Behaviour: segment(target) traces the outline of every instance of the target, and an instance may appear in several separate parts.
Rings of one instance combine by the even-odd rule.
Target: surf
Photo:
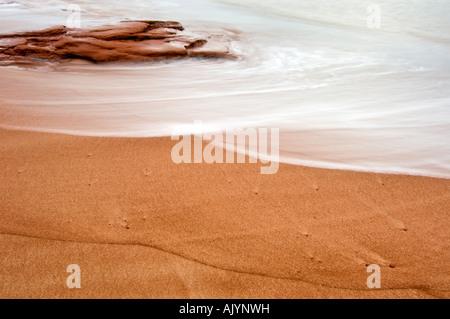
[[[224,131],[229,128],[280,128],[280,161],[299,165],[389,173],[421,175],[450,178],[450,118],[448,89],[450,82],[450,50],[446,33],[448,21],[442,17],[448,5],[437,1],[427,5],[414,1],[381,1],[381,30],[367,28],[367,1],[245,1],[176,0],[170,1],[78,1],[81,11],[82,26],[101,25],[127,19],[177,20],[194,32],[230,33],[237,36],[231,46],[240,58],[236,61],[210,61],[206,60],[107,65],[63,63],[59,66],[35,69],[17,68],[1,68],[0,73],[0,127],[79,135],[145,137],[166,136],[198,120],[217,131]],[[0,8],[2,33],[35,30],[65,23],[70,14],[65,1],[1,1]]]

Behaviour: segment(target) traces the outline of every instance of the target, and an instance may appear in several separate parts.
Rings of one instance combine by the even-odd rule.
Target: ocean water
[[[96,136],[170,136],[175,131],[192,132],[194,121],[201,121],[207,131],[217,131],[235,127],[280,128],[280,152],[282,161],[302,165],[376,172],[411,174],[450,178],[450,74],[450,0],[388,0],[373,1],[359,0],[310,1],[296,0],[214,0],[48,1],[0,1],[0,33],[29,30],[64,24],[72,12],[66,10],[69,4],[80,5],[82,27],[116,22],[125,19],[177,20],[193,32],[207,30],[212,33],[233,35],[232,48],[240,57],[237,61],[188,60],[157,63],[110,65],[65,65],[58,68],[24,69],[13,67],[0,69],[0,127]],[[373,14],[380,11],[379,28],[373,28]]]

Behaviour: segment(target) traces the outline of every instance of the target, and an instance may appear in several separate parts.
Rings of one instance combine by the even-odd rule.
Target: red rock
[[[184,27],[177,22],[167,21],[126,21],[114,26],[102,26],[84,30],[76,29],[68,29],[63,26],[58,26],[39,31],[28,32],[6,35],[0,35],[0,61],[8,61],[8,63],[0,63],[0,65],[11,64],[11,61],[24,61],[14,58],[35,58],[55,61],[67,59],[81,59],[97,63],[120,61],[145,61],[163,58],[197,56],[211,58],[233,57],[228,48],[227,43],[224,37],[216,38],[211,42],[199,36],[182,34]]]
[[[160,28],[175,29],[180,31],[184,31],[184,27],[178,22],[172,21],[157,21],[145,20],[133,21],[129,20],[131,21],[123,21],[126,22],[143,22],[148,24],[148,30],[158,29]]]
[[[4,48],[13,47],[19,45],[26,44],[27,42],[27,40],[23,38],[2,38],[4,39],[0,39],[0,48]]]
[[[218,58],[236,58],[230,51],[227,45],[222,42],[215,39],[210,39],[206,41],[201,45],[194,46],[188,50],[189,56],[193,57]]]
[[[130,45],[127,47],[120,47],[116,48],[120,51],[125,52],[132,54],[149,57],[161,56],[163,55],[168,57],[179,56],[187,56],[188,53],[184,45],[174,42],[167,43],[167,42],[160,40],[147,40],[139,42],[137,45]]]
[[[58,59],[59,55],[52,50],[48,48],[36,46],[34,46],[23,44],[25,45],[19,45],[5,51],[2,53],[8,54],[12,56],[33,57],[33,58],[46,59]]]
[[[99,39],[108,40],[126,40],[132,35],[137,33],[146,32],[148,28],[147,23],[141,22],[132,22],[128,23],[123,23],[118,27],[113,26],[84,31],[80,31],[70,32],[70,36],[77,38],[82,38],[91,37]]]
[[[26,32],[14,34],[6,35],[0,35],[0,39],[3,38],[27,37],[46,37],[64,34],[67,32],[67,28],[64,26],[55,26],[43,30],[30,32]]]

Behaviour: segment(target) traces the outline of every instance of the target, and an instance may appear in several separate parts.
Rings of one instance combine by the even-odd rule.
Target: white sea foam
[[[232,127],[280,127],[280,149],[282,160],[303,165],[371,171],[450,177],[450,23],[446,16],[450,8],[449,1],[377,1],[381,8],[381,30],[367,29],[367,6],[371,1],[341,0],[327,1],[231,0],[103,1],[71,1],[82,8],[82,26],[102,24],[125,19],[163,19],[178,20],[192,31],[208,28],[213,32],[220,32],[221,28],[239,31],[240,37],[231,47],[242,56],[238,61],[217,61],[187,60],[168,63],[94,66],[84,65],[67,65],[56,70],[45,69],[31,70],[12,68],[0,69],[0,126],[5,127],[83,135],[106,136],[170,136],[176,127],[189,127],[195,121],[202,121],[208,128],[220,130]],[[0,25],[2,33],[36,29],[65,23],[69,14],[66,10],[69,1],[0,1]]]

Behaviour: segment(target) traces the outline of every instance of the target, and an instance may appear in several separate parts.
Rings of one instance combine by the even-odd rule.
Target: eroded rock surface
[[[63,26],[58,26],[39,31],[0,35],[0,65],[31,64],[44,60],[51,61],[59,61],[69,59],[81,59],[96,63],[113,62],[136,62],[167,58],[186,57],[231,58],[235,56],[229,51],[229,40],[222,36],[204,36],[194,35],[184,31],[183,27],[179,22],[165,21],[124,21],[117,25],[97,27],[89,29],[70,29]]]

